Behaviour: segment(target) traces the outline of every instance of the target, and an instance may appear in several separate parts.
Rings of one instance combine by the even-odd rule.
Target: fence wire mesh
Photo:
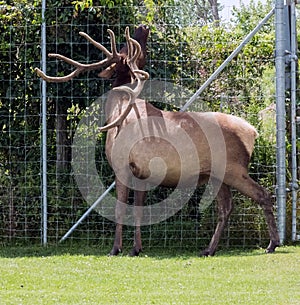
[[[2,19],[1,27],[5,38],[1,39],[1,70],[0,126],[2,134],[0,145],[0,239],[3,244],[12,242],[37,243],[41,241],[41,126],[40,81],[34,72],[34,67],[40,67],[40,22],[34,22],[40,14],[40,8],[27,8],[20,13],[22,18],[15,17],[10,20]],[[275,190],[275,101],[274,76],[274,27],[272,18],[265,31],[254,38],[194,104],[192,109],[220,111],[240,116],[252,123],[260,132],[250,167],[250,175],[274,194]],[[75,130],[86,108],[110,89],[111,81],[100,79],[94,71],[66,83],[47,85],[47,163],[48,199],[48,242],[57,242],[89,207],[78,190],[71,166],[71,146]],[[195,91],[222,62],[248,32],[221,26],[218,30],[211,26],[195,25],[188,27],[188,20],[179,25],[173,7],[160,8],[160,20],[151,19],[156,30],[151,36],[148,45],[148,61],[146,67],[152,78],[175,83]],[[61,53],[83,63],[98,61],[101,56],[98,50],[77,34],[82,30],[109,48],[107,29],[112,29],[116,34],[119,49],[124,41],[124,29],[128,25],[132,33],[135,25],[143,21],[140,15],[147,8],[137,7],[98,7],[80,12],[75,12],[73,7],[51,6],[46,10],[47,42],[47,53]],[[143,227],[144,247],[200,247],[206,245],[212,236],[217,220],[216,206],[212,204],[204,212],[199,209],[200,189],[179,213],[162,223]],[[247,198],[234,191],[235,209],[221,242],[223,246],[266,246],[268,239],[266,225],[261,209]],[[72,240],[106,245],[112,243],[115,224],[104,218],[96,212],[92,212],[71,236]],[[106,160],[104,152],[105,136],[100,136],[96,152],[97,167],[100,177],[104,177],[108,187],[115,177]],[[53,76],[69,72],[72,67],[50,58],[47,63],[47,74]],[[148,195],[147,203],[151,204],[166,194],[164,190],[160,189]],[[133,228],[125,227],[125,239],[131,243]],[[127,11],[131,11],[130,19]]]

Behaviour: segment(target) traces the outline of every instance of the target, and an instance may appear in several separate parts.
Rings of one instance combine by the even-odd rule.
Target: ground
[[[165,249],[146,249],[140,257],[131,258],[126,256],[107,257],[108,249],[100,249],[94,246],[76,245],[65,245],[46,247],[0,247],[0,305],[17,304],[27,305],[44,304],[78,304],[82,305],[87,304],[144,304],[224,304],[275,304],[279,305],[300,304],[300,283],[299,279],[300,263],[300,246],[279,247],[275,254],[265,254],[263,249],[251,250],[227,250],[219,251],[215,257],[201,258],[195,253],[183,250]]]

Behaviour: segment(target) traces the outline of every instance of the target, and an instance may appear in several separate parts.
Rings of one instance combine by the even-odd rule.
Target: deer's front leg
[[[126,207],[128,196],[128,188],[124,185],[116,178],[116,184],[117,200],[115,210],[115,215],[116,225],[115,238],[112,250],[111,249],[110,255],[114,256],[117,255],[122,252],[122,240],[123,218],[124,218],[126,211]]]
[[[132,251],[130,252],[130,256],[138,256],[141,251],[142,253],[141,229],[140,231],[140,228],[143,215],[143,206],[146,194],[146,192],[144,191],[135,191],[134,194],[134,202],[135,206],[134,207],[134,212],[135,228],[134,245]]]

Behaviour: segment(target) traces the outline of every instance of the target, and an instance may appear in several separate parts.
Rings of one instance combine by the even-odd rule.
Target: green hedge
[[[46,23],[47,27],[47,51],[64,54],[82,62],[98,61],[100,56],[97,50],[78,35],[78,31],[85,31],[96,40],[108,42],[107,27],[115,31],[119,46],[124,40],[123,34],[125,27],[146,23],[151,27],[151,36],[149,40],[149,59],[146,69],[150,72],[151,78],[171,81],[195,91],[226,58],[255,24],[255,20],[268,11],[271,4],[259,8],[251,7],[253,17],[244,21],[247,7],[236,12],[236,22],[229,28],[223,23],[218,27],[208,24],[204,26],[189,24],[189,18],[178,19],[180,4],[169,1],[161,2],[159,6],[150,1],[139,2],[97,1],[52,1],[47,1]],[[34,73],[34,68],[40,66],[41,5],[39,1],[19,1],[11,3],[7,1],[0,3],[0,25],[2,34],[0,38],[0,128],[1,132],[0,145],[0,239],[3,243],[15,241],[22,242],[40,241],[41,229],[41,131],[40,81]],[[96,99],[110,89],[110,81],[99,80],[97,73],[91,72],[68,83],[48,85],[47,113],[49,239],[55,243],[88,208],[76,185],[70,164],[72,139],[78,123],[86,108]],[[250,169],[252,176],[273,192],[275,183],[274,178],[275,155],[274,142],[267,133],[264,122],[257,115],[274,101],[274,96],[264,88],[274,87],[269,75],[274,76],[274,29],[271,21],[244,49],[198,100],[194,107],[200,106],[205,108],[239,115],[244,117],[259,129],[261,136],[257,143]],[[204,214],[198,210],[199,197],[201,192],[197,192],[189,204],[182,211],[163,223],[144,228],[144,235],[148,237],[149,245],[162,244],[166,246],[190,246],[206,244],[212,233],[216,222],[216,211],[213,205]],[[242,196],[235,194],[236,209],[223,240],[223,245],[261,245],[268,239],[264,220],[257,206]],[[93,212],[72,237],[90,240],[112,241],[114,225]],[[113,173],[105,159],[103,148],[105,139],[101,138],[97,150],[97,166],[101,175],[107,178],[108,186],[113,180]],[[47,64],[47,73],[52,76],[69,70],[69,66],[50,59]],[[149,196],[154,200],[165,190],[160,189]],[[63,156],[56,154],[59,148]],[[177,4],[178,8],[170,7]]]

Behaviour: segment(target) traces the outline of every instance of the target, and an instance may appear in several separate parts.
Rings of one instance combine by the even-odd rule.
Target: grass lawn
[[[277,249],[277,254],[264,255],[264,250],[249,250],[219,251],[215,257],[203,258],[196,257],[196,253],[162,250],[158,252],[148,250],[138,258],[131,258],[126,256],[108,257],[98,249],[94,247],[77,248],[73,246],[61,246],[45,248],[39,247],[26,248],[16,247],[0,248],[0,305],[17,304],[27,305],[44,304],[62,305],[67,304],[127,304],[140,304],[144,305],[153,304],[231,304],[261,304],[274,304],[279,305],[300,304],[300,247],[282,247]]]

